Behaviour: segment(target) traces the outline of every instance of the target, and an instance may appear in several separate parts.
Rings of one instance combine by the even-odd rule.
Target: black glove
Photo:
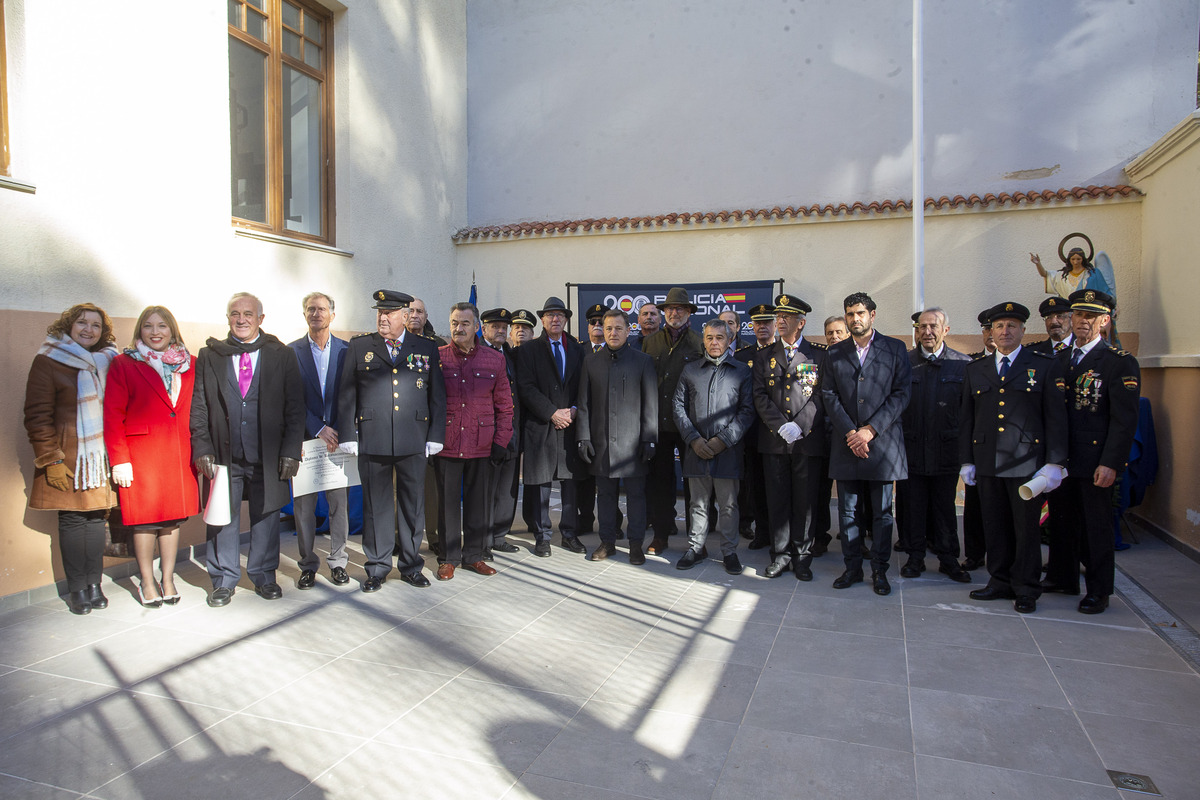
[[[595,451],[591,441],[581,441],[577,443],[577,448],[580,459],[585,463],[591,465],[595,456]]]
[[[654,442],[642,442],[640,446],[639,458],[642,463],[648,463],[654,459],[656,446]]]
[[[199,472],[211,480],[214,476],[215,472],[215,457],[211,454],[206,454],[195,459],[194,465]]]
[[[290,458],[282,455],[279,460],[279,472],[280,480],[289,480],[295,477],[298,472],[300,462],[296,459]]]
[[[507,449],[497,444],[491,444],[489,462],[493,467],[498,467],[507,460]]]
[[[714,457],[718,455],[727,449],[727,447],[719,437],[713,437],[708,440],[708,446]]]

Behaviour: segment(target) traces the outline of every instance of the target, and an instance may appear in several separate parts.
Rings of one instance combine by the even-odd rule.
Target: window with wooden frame
[[[6,56],[5,40],[5,15],[4,0],[0,0],[0,175],[9,176],[10,155],[8,125]]]
[[[327,11],[300,0],[227,0],[229,33],[231,200],[233,222],[236,226],[333,244],[332,59],[332,17]]]

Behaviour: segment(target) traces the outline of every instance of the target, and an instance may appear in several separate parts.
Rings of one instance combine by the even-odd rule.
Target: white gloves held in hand
[[[790,421],[783,424],[778,431],[779,434],[789,445],[799,440],[803,435],[802,430],[797,423]]]
[[[129,488],[133,481],[133,472],[131,463],[124,463],[112,466],[111,472],[113,481],[120,487],[125,488]]]

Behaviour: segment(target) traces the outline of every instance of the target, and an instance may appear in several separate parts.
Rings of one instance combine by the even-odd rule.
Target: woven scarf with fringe
[[[108,485],[109,469],[103,433],[103,392],[108,369],[118,350],[110,346],[94,352],[86,350],[68,336],[48,336],[37,353],[78,371],[76,409],[77,456],[74,473],[74,485],[76,490],[86,490]]]

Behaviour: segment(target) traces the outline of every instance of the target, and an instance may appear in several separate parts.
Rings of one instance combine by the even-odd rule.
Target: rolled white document
[[[1028,501],[1045,492],[1049,485],[1048,479],[1042,475],[1035,475],[1031,480],[1019,487],[1019,494],[1022,500]]]
[[[214,465],[214,477],[210,481],[210,490],[203,517],[206,524],[216,527],[222,527],[228,524],[231,520],[229,468],[223,465]]]

